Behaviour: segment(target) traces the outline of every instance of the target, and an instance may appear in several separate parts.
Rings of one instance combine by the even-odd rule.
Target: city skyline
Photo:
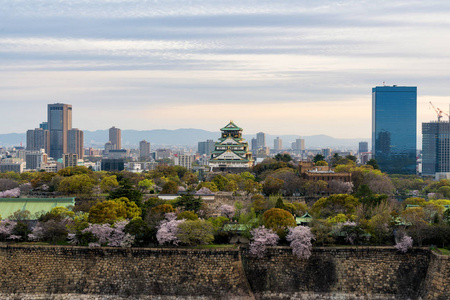
[[[174,2],[130,1],[60,2],[40,0],[31,2],[4,1],[0,15],[3,30],[0,40],[0,104],[8,109],[0,110],[0,133],[24,132],[45,120],[45,105],[56,102],[69,103],[78,109],[73,124],[83,124],[82,130],[108,129],[112,124],[123,130],[195,128],[213,130],[229,120],[236,120],[248,133],[267,132],[280,135],[287,134],[311,135],[324,134],[336,137],[369,138],[371,133],[371,88],[380,85],[418,86],[418,136],[421,132],[421,123],[435,120],[435,113],[429,106],[429,101],[441,109],[448,110],[450,90],[448,86],[450,57],[441,50],[448,46],[450,3],[407,1],[388,2],[317,1],[300,4],[296,1],[258,1],[206,1]]]

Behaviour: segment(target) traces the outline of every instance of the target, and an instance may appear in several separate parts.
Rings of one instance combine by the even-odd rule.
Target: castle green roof
[[[229,121],[231,122],[224,127],[220,129],[222,130],[220,131],[242,131],[243,129],[234,124],[233,121]]]

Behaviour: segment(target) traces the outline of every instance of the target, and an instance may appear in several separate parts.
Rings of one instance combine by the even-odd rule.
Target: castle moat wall
[[[301,260],[294,257],[289,247],[271,247],[264,258],[256,258],[245,249],[224,248],[220,249],[140,248],[121,249],[113,248],[96,248],[61,246],[13,246],[0,246],[0,299],[174,299],[178,298],[189,299],[394,299],[450,299],[450,262],[448,256],[437,255],[425,248],[416,248],[404,255],[392,247],[314,248],[312,256],[307,260]]]

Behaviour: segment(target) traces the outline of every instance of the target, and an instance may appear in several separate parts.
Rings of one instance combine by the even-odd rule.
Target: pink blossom
[[[395,246],[396,249],[403,253],[405,253],[409,250],[408,249],[412,248],[413,243],[413,239],[407,235],[404,235],[400,240]]]
[[[17,222],[12,220],[2,220],[4,221],[0,221],[0,238],[4,238],[5,239],[10,237],[11,236],[14,229],[17,224]]]
[[[85,229],[81,232],[85,233],[90,232],[93,236],[97,238],[97,243],[91,243],[89,246],[105,245],[115,247],[130,247],[133,241],[134,241],[134,237],[129,234],[124,232],[125,227],[128,223],[128,221],[118,221],[112,227],[108,224],[90,224],[88,228]],[[69,241],[70,239],[72,244],[74,240],[74,235],[69,235]]]
[[[223,205],[218,208],[220,209],[218,209],[221,215],[226,217],[230,219],[234,216],[235,212],[235,208],[233,206],[227,205]]]
[[[314,235],[311,232],[310,228],[305,226],[298,226],[294,228],[289,228],[289,232],[286,238],[293,250],[293,254],[297,257],[301,259],[308,259],[312,254],[312,244],[311,240],[315,239]]]
[[[173,243],[171,244],[177,245],[180,241],[177,236],[178,232],[179,232],[178,225],[184,222],[186,220],[176,220],[176,214],[174,213],[167,213],[165,214],[166,220],[161,221],[156,235],[158,242],[162,245],[167,243],[168,244]]]
[[[275,246],[279,239],[278,235],[270,229],[265,228],[263,225],[250,231],[252,236],[250,246],[250,253],[259,257],[263,257],[266,251],[267,246]]]
[[[199,189],[195,194],[196,195],[209,195],[214,194],[211,190],[205,187],[203,187]]]
[[[16,198],[20,196],[20,190],[19,188],[15,188],[13,189],[8,190],[1,192],[0,193],[0,198]]]

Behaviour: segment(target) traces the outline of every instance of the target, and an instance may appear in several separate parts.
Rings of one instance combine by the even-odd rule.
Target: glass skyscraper
[[[377,160],[379,166],[381,171],[393,174],[416,174],[416,138],[417,134],[416,130],[417,122],[417,87],[395,86],[379,86],[372,89],[372,157]]]
[[[48,127],[50,134],[50,157],[57,159],[62,158],[62,154],[67,153],[68,140],[67,137],[68,133],[68,130],[72,129],[72,106],[68,104],[57,103],[55,104],[48,104]]]

